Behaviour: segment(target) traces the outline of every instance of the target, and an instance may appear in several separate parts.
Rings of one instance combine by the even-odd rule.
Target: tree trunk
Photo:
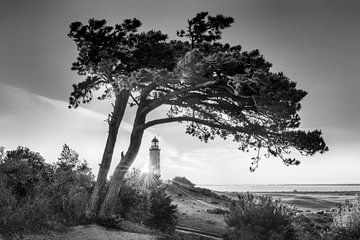
[[[104,189],[107,179],[108,172],[111,164],[113,154],[118,132],[121,123],[126,109],[126,105],[128,101],[129,95],[129,91],[124,90],[117,94],[116,96],[113,113],[109,122],[109,128],[108,135],[99,170],[95,187],[92,193],[88,204],[86,210],[86,217],[91,218],[96,216],[99,208],[104,197],[102,197],[105,193]]]
[[[128,170],[134,161],[137,155],[140,148],[144,131],[143,125],[145,121],[145,115],[139,114],[141,108],[139,107],[136,115],[130,139],[130,143],[126,153],[121,159],[119,164],[118,164],[110,181],[110,185],[106,196],[102,204],[99,214],[100,217],[107,217],[112,214],[118,198],[122,182]]]

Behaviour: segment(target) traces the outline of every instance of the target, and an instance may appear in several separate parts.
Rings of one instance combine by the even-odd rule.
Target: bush
[[[12,193],[16,196],[17,200],[20,200],[33,194],[36,185],[42,182],[50,183],[53,172],[52,167],[48,164],[46,164],[44,158],[38,153],[36,153],[27,148],[22,147],[18,147],[16,150],[8,151],[5,156],[0,166],[0,171],[3,176],[3,184],[5,184],[6,188],[11,189]]]
[[[170,233],[174,231],[176,223],[176,206],[171,204],[172,200],[166,193],[165,190],[164,185],[158,176],[150,174],[142,174],[138,169],[134,169],[128,173],[122,185],[118,200],[118,207],[115,211],[115,213],[120,215],[123,219],[137,223],[141,223],[164,232]]]
[[[177,210],[177,206],[172,204],[172,199],[166,193],[164,187],[160,186],[151,191],[150,201],[151,205],[150,210],[150,217],[146,221],[146,225],[157,229],[163,232],[170,233],[170,234],[175,231],[175,227],[177,223],[177,215],[176,217]]]
[[[229,212],[230,211],[219,208],[214,208],[212,209],[207,209],[207,212],[213,214],[228,214]]]
[[[65,225],[69,225],[83,223],[85,208],[89,198],[93,185],[93,177],[86,163],[78,161],[78,155],[65,144],[58,162],[53,165],[47,164],[42,156],[38,153],[32,152],[27,148],[19,147],[15,150],[4,153],[3,149],[0,149],[0,221],[0,234],[9,235],[28,233],[34,233],[45,230],[62,229]]]
[[[5,188],[5,185],[0,183],[0,234],[3,234],[5,236],[10,236],[16,234],[32,233],[42,231],[46,229],[57,229],[62,228],[62,224],[54,224],[53,218],[54,219],[53,215],[51,211],[51,201],[48,197],[44,196],[39,196],[32,198],[27,198],[20,201],[17,200],[15,195],[11,191],[10,189]]]
[[[132,169],[126,176],[122,184],[120,193],[118,198],[117,209],[115,209],[115,214],[120,214],[122,218],[131,221],[135,222],[140,223],[145,219],[149,217],[150,205],[150,190],[145,187],[144,179],[142,177],[140,170],[136,169]]]
[[[324,236],[328,230],[328,224],[331,223],[332,219],[327,219],[331,217],[330,216],[324,215],[320,215],[310,214],[311,215],[298,214],[294,219],[293,223],[294,223],[298,237],[299,240],[318,240],[323,239],[325,240]],[[321,223],[319,225],[319,222],[323,222]]]
[[[347,201],[344,206],[340,206],[335,214],[334,213],[333,220],[332,229],[330,233],[328,238],[331,240],[356,240],[360,239],[360,198],[358,198],[356,202],[352,203]]]
[[[339,206],[338,210],[335,214],[333,218],[333,227],[337,228],[356,229],[360,227],[360,197],[359,197],[356,202],[352,203],[350,201],[346,201],[344,206]]]
[[[45,230],[61,229],[66,226],[86,223],[85,216],[85,210],[94,186],[94,178],[85,161],[79,161],[77,153],[65,144],[57,162],[51,165],[46,163],[43,157],[38,153],[32,152],[27,148],[19,147],[15,150],[4,153],[4,149],[0,147],[0,234],[8,236],[26,233],[35,233]],[[145,225],[170,233],[175,229],[176,219],[176,206],[171,204],[172,200],[165,193],[164,185],[158,176],[140,174],[140,170],[134,170],[127,175],[123,184],[118,201],[118,207],[114,219],[105,219],[103,223],[110,226],[130,221]]]
[[[88,169],[87,161],[80,161],[78,158],[78,153],[71,149],[65,144],[58,160],[54,166],[55,172],[54,170],[53,183],[49,186],[39,186],[40,191],[45,189],[44,194],[51,196],[53,210],[56,215],[66,220],[67,224],[79,224],[85,222],[85,209],[94,186],[94,178],[89,167]]]
[[[256,197],[248,192],[247,194],[238,196],[238,200],[232,202],[229,213],[225,220],[229,227],[229,231],[226,235],[226,239],[267,240],[289,240],[296,239],[296,234],[295,229],[292,224],[293,216],[293,212],[278,201],[273,201],[271,197],[265,196]]]

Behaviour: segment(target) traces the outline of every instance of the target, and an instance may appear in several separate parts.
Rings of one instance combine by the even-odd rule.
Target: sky
[[[106,19],[109,24],[121,23],[124,19],[136,17],[143,22],[142,31],[154,29],[168,34],[170,39],[176,38],[176,31],[185,27],[187,19],[192,18],[197,12],[206,11],[213,15],[218,13],[233,17],[235,21],[231,28],[224,31],[222,42],[242,45],[244,50],[258,49],[273,66],[272,71],[277,72],[281,71],[308,94],[302,102],[301,116],[303,129],[321,129],[330,151],[324,154],[311,157],[298,156],[302,165],[287,167],[278,158],[263,158],[258,169],[253,173],[249,173],[251,158],[255,153],[245,154],[238,150],[236,143],[218,140],[205,144],[185,134],[185,126],[172,123],[151,128],[146,132],[139,155],[133,166],[141,168],[148,159],[150,142],[154,135],[160,138],[162,178],[167,179],[177,176],[186,176],[196,184],[339,183],[360,183],[359,149],[360,145],[360,82],[359,78],[360,38],[360,2],[356,0],[139,0],[104,0],[100,1],[88,0],[34,0],[30,1],[1,0],[0,24],[0,145],[10,150],[22,145],[39,152],[50,162],[56,161],[65,143],[78,152],[81,158],[88,161],[93,170],[97,172],[106,140],[107,126],[104,121],[111,109],[111,102],[94,102],[76,109],[67,109],[72,84],[84,80],[69,69],[77,54],[75,45],[67,35],[70,23],[74,21],[86,22],[89,18]],[[127,148],[134,109],[129,110],[121,127],[111,170],[116,166],[120,158],[120,152]]]

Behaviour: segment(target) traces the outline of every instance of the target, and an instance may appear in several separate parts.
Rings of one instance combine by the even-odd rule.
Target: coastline
[[[309,212],[328,211],[326,212],[332,211],[347,201],[355,201],[360,195],[360,191],[296,191],[261,191],[259,192],[251,192],[252,194],[257,195],[265,195],[270,196],[274,199],[279,199],[283,203],[291,207],[294,207],[299,210]],[[233,199],[236,199],[238,194],[243,194],[247,192],[214,191],[218,194],[227,196]]]
[[[198,184],[197,187],[206,188],[214,191],[229,192],[309,192],[313,193],[322,192],[360,192],[360,184],[206,184],[208,185],[202,184]]]
[[[246,193],[246,191],[216,191],[209,189],[200,188],[200,186],[194,187],[184,187],[170,188],[169,192],[178,208],[179,226],[190,227],[204,231],[220,235],[225,233],[227,228],[223,214],[214,214],[209,210],[220,209],[227,210],[230,205],[231,199],[237,199],[237,195]],[[354,201],[359,197],[360,191],[271,191],[262,191],[254,192],[250,194],[259,195],[266,195],[270,196],[274,199],[279,199],[283,204],[294,208],[294,212],[304,216],[311,221],[319,225],[323,228],[328,228],[331,226],[333,213],[337,210],[338,206],[348,201]],[[209,192],[215,193],[215,195],[210,194]]]

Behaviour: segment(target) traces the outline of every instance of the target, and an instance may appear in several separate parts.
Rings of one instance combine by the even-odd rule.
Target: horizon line
[[[275,183],[271,184],[255,183],[249,184],[236,184],[232,183],[234,184],[194,184],[197,186],[221,186],[242,185],[266,185],[270,186],[277,185],[290,186],[303,185],[301,186],[308,185],[329,185],[327,186],[334,185],[348,185],[346,186],[353,185],[360,185],[360,183],[307,183],[301,184],[303,183],[298,183],[290,184],[292,183],[287,184],[283,184],[279,183],[280,184]]]

